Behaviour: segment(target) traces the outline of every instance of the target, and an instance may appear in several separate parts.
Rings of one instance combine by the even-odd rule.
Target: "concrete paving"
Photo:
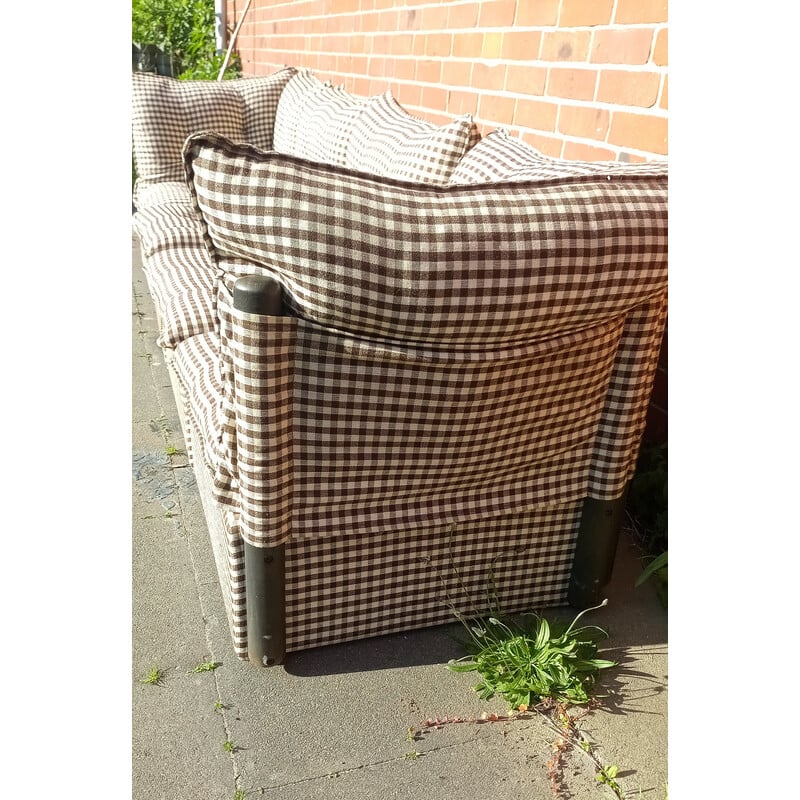
[[[481,712],[504,713],[505,705],[501,700],[481,701],[473,689],[475,674],[455,674],[446,668],[447,659],[464,655],[457,644],[458,624],[290,654],[285,665],[266,669],[238,660],[233,650],[197,488],[187,457],[168,376],[156,339],[156,321],[133,237],[133,377],[132,530],[133,536],[132,783],[134,800],[208,800],[259,797],[287,800],[375,800],[424,797],[428,800],[513,800],[561,797],[575,800],[615,798],[615,792],[597,782],[591,760],[576,747],[562,759],[562,792],[554,795],[547,769],[557,735],[540,716],[529,713],[511,721],[451,723],[437,729],[425,728],[425,719],[447,715],[479,720]],[[586,619],[610,631],[603,654],[620,665],[603,672],[599,693],[605,694],[602,705],[577,723],[601,763],[620,767],[616,780],[624,797],[665,800],[667,779],[667,614],[650,585],[633,588],[642,563],[633,542],[622,537],[606,606]],[[165,676],[157,685],[142,682],[154,667]],[[193,671],[206,662],[218,665],[211,671]],[[552,616],[573,615],[571,609],[553,609]]]

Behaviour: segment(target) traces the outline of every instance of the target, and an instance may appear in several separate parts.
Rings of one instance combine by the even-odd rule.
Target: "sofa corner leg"
[[[262,548],[244,542],[248,658],[252,663],[271,666],[283,663],[286,651],[285,616],[285,546]]]
[[[588,497],[584,499],[568,593],[568,603],[575,608],[583,609],[597,604],[602,601],[601,593],[611,577],[621,526],[625,512],[627,489],[620,497],[613,500],[598,500]]]

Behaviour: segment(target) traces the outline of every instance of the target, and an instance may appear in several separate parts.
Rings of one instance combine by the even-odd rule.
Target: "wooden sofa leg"
[[[256,547],[244,541],[246,605],[248,657],[251,663],[271,666],[283,663],[285,656],[285,546],[268,548]]]
[[[244,541],[246,608],[248,656],[251,663],[269,666],[283,663],[285,656],[285,547],[256,547]],[[284,315],[283,294],[281,284],[270,276],[250,275],[239,278],[233,286],[233,303],[235,308],[249,313],[272,316]]]
[[[573,607],[583,609],[597,604],[602,600],[601,593],[611,577],[621,526],[625,512],[627,489],[619,498],[608,501],[585,498],[581,517],[568,593],[568,603]]]

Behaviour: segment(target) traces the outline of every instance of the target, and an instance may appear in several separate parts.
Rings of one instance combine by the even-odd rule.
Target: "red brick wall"
[[[504,126],[548,155],[572,159],[599,160],[644,160],[667,155],[667,0],[325,0],[253,0],[236,43],[245,74],[267,74],[287,64],[311,68],[319,76],[360,95],[377,94],[389,88],[408,111],[437,123],[467,111],[473,114],[483,132]],[[227,25],[231,31],[241,19],[246,0],[228,0]]]
[[[548,155],[574,160],[617,160],[640,161],[667,156],[668,86],[668,45],[667,0],[253,0],[235,43],[245,74],[264,75],[288,65],[311,68],[318,76],[359,95],[374,95],[389,89],[408,111],[438,124],[466,111],[473,114],[483,134],[502,126]],[[666,441],[666,342],[665,338],[645,435],[649,441]],[[228,0],[227,25],[231,32],[240,21],[247,0]]]

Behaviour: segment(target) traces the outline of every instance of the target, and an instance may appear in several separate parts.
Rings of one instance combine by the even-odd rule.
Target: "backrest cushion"
[[[507,130],[499,129],[491,132],[466,154],[454,170],[450,179],[450,184],[472,184],[502,180],[539,180],[574,177],[585,175],[665,175],[667,171],[666,161],[632,163],[601,161],[589,162],[549,158],[521,140],[510,136]]]
[[[278,102],[275,118],[275,125],[272,148],[282,153],[289,154],[294,154],[295,144],[302,117],[309,106],[314,104],[314,97],[325,87],[325,83],[321,81],[307,69],[301,69],[287,83],[282,92]]]
[[[166,181],[181,181],[185,179],[181,153],[186,139],[190,134],[210,129],[235,140],[247,141],[264,150],[272,147],[274,119],[281,91],[297,70],[286,68],[269,76],[221,81],[183,81],[152,73],[132,72],[132,122],[133,144],[139,186]]]
[[[447,183],[458,163],[475,139],[475,128],[471,115],[463,115],[442,126],[411,116],[395,99],[389,89],[383,94],[372,98],[353,124],[347,148],[346,165],[357,170],[402,180],[442,184]]]
[[[285,154],[342,166],[346,166],[346,150],[353,125],[370,100],[352,95],[343,89],[320,81],[308,72],[298,74],[289,81],[280,99],[276,117],[276,126],[273,149]]]
[[[196,204],[206,223],[209,247],[214,258],[235,256],[279,275],[298,314],[319,324],[357,334],[440,346],[485,348],[562,332],[618,315],[667,289],[667,175],[586,176],[465,186],[434,186],[395,180],[311,162],[233,142],[212,133],[191,137],[185,148],[186,166]]]

